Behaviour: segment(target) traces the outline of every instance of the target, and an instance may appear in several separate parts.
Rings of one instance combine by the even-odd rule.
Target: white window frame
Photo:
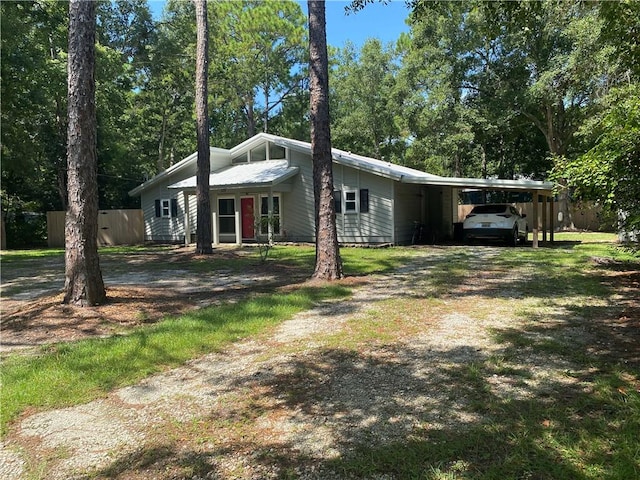
[[[279,211],[277,215],[272,213],[272,217],[278,217],[278,230],[273,232],[274,235],[280,235],[282,230],[282,200],[280,194],[273,194],[272,196],[274,200],[278,197],[278,201]],[[267,203],[268,201],[269,195],[262,194],[260,195],[259,216],[259,234],[264,235],[269,233],[262,230],[263,225],[262,218],[269,218],[269,211],[265,214],[262,213],[262,199],[267,199]]]
[[[355,214],[359,213],[359,199],[358,190],[344,190],[343,195],[343,214]],[[353,195],[353,199],[348,199],[349,195]],[[353,208],[349,208],[349,204],[353,204]]]
[[[218,223],[217,227],[220,235],[237,235],[236,228],[236,224],[235,220],[236,216],[235,212],[237,208],[236,202],[239,201],[233,196],[221,196],[216,199],[217,204],[216,207],[218,218]],[[233,200],[234,212],[233,214],[222,214],[220,211],[220,200]],[[221,223],[220,221],[224,218],[234,218],[234,232],[223,232],[221,228]]]
[[[160,199],[160,218],[171,218],[171,199]]]

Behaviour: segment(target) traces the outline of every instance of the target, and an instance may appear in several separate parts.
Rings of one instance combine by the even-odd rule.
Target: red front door
[[[254,206],[254,197],[246,197],[241,199],[241,206],[242,228],[242,239],[253,239],[255,236],[254,227],[255,223]]]

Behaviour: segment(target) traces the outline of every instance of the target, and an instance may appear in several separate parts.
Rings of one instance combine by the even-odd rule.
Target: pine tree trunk
[[[208,30],[207,7],[206,0],[195,0],[197,35],[195,100],[196,104],[197,146],[197,176],[196,189],[197,211],[197,240],[196,251],[200,254],[212,254],[212,233],[209,177],[210,173],[209,123],[208,110]]]
[[[97,157],[96,144],[95,77],[95,36],[96,26],[95,11],[96,3],[92,1],[71,0],[69,7],[68,91],[68,140],[67,151],[68,173],[68,207],[65,222],[65,289],[64,302],[82,306],[98,305],[106,300],[106,293],[100,269],[97,245],[98,219]]]
[[[328,60],[326,40],[325,6],[324,1],[308,0],[310,51],[310,104],[311,136],[316,224],[316,263],[313,278],[331,280],[342,278],[343,274],[337,235],[333,189],[333,182],[328,87]]]

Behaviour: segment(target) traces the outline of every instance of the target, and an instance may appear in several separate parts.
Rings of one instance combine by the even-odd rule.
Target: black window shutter
[[[177,217],[178,215],[178,203],[177,199],[173,198],[172,200],[171,198],[171,217]]]
[[[156,199],[155,202],[155,217],[160,217],[161,215],[161,201],[158,199]]]
[[[342,211],[342,196],[341,191],[338,190],[333,192],[334,194],[335,213],[341,213]]]
[[[367,189],[360,189],[360,212],[363,213],[368,213],[369,211],[369,190]]]

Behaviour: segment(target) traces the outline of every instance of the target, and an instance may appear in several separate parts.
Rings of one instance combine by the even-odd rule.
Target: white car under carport
[[[518,242],[525,243],[527,239],[529,229],[526,219],[526,215],[521,214],[512,204],[484,204],[486,205],[476,205],[466,217],[463,223],[463,233],[465,244],[476,239],[500,239],[505,241],[510,245],[515,246]]]

